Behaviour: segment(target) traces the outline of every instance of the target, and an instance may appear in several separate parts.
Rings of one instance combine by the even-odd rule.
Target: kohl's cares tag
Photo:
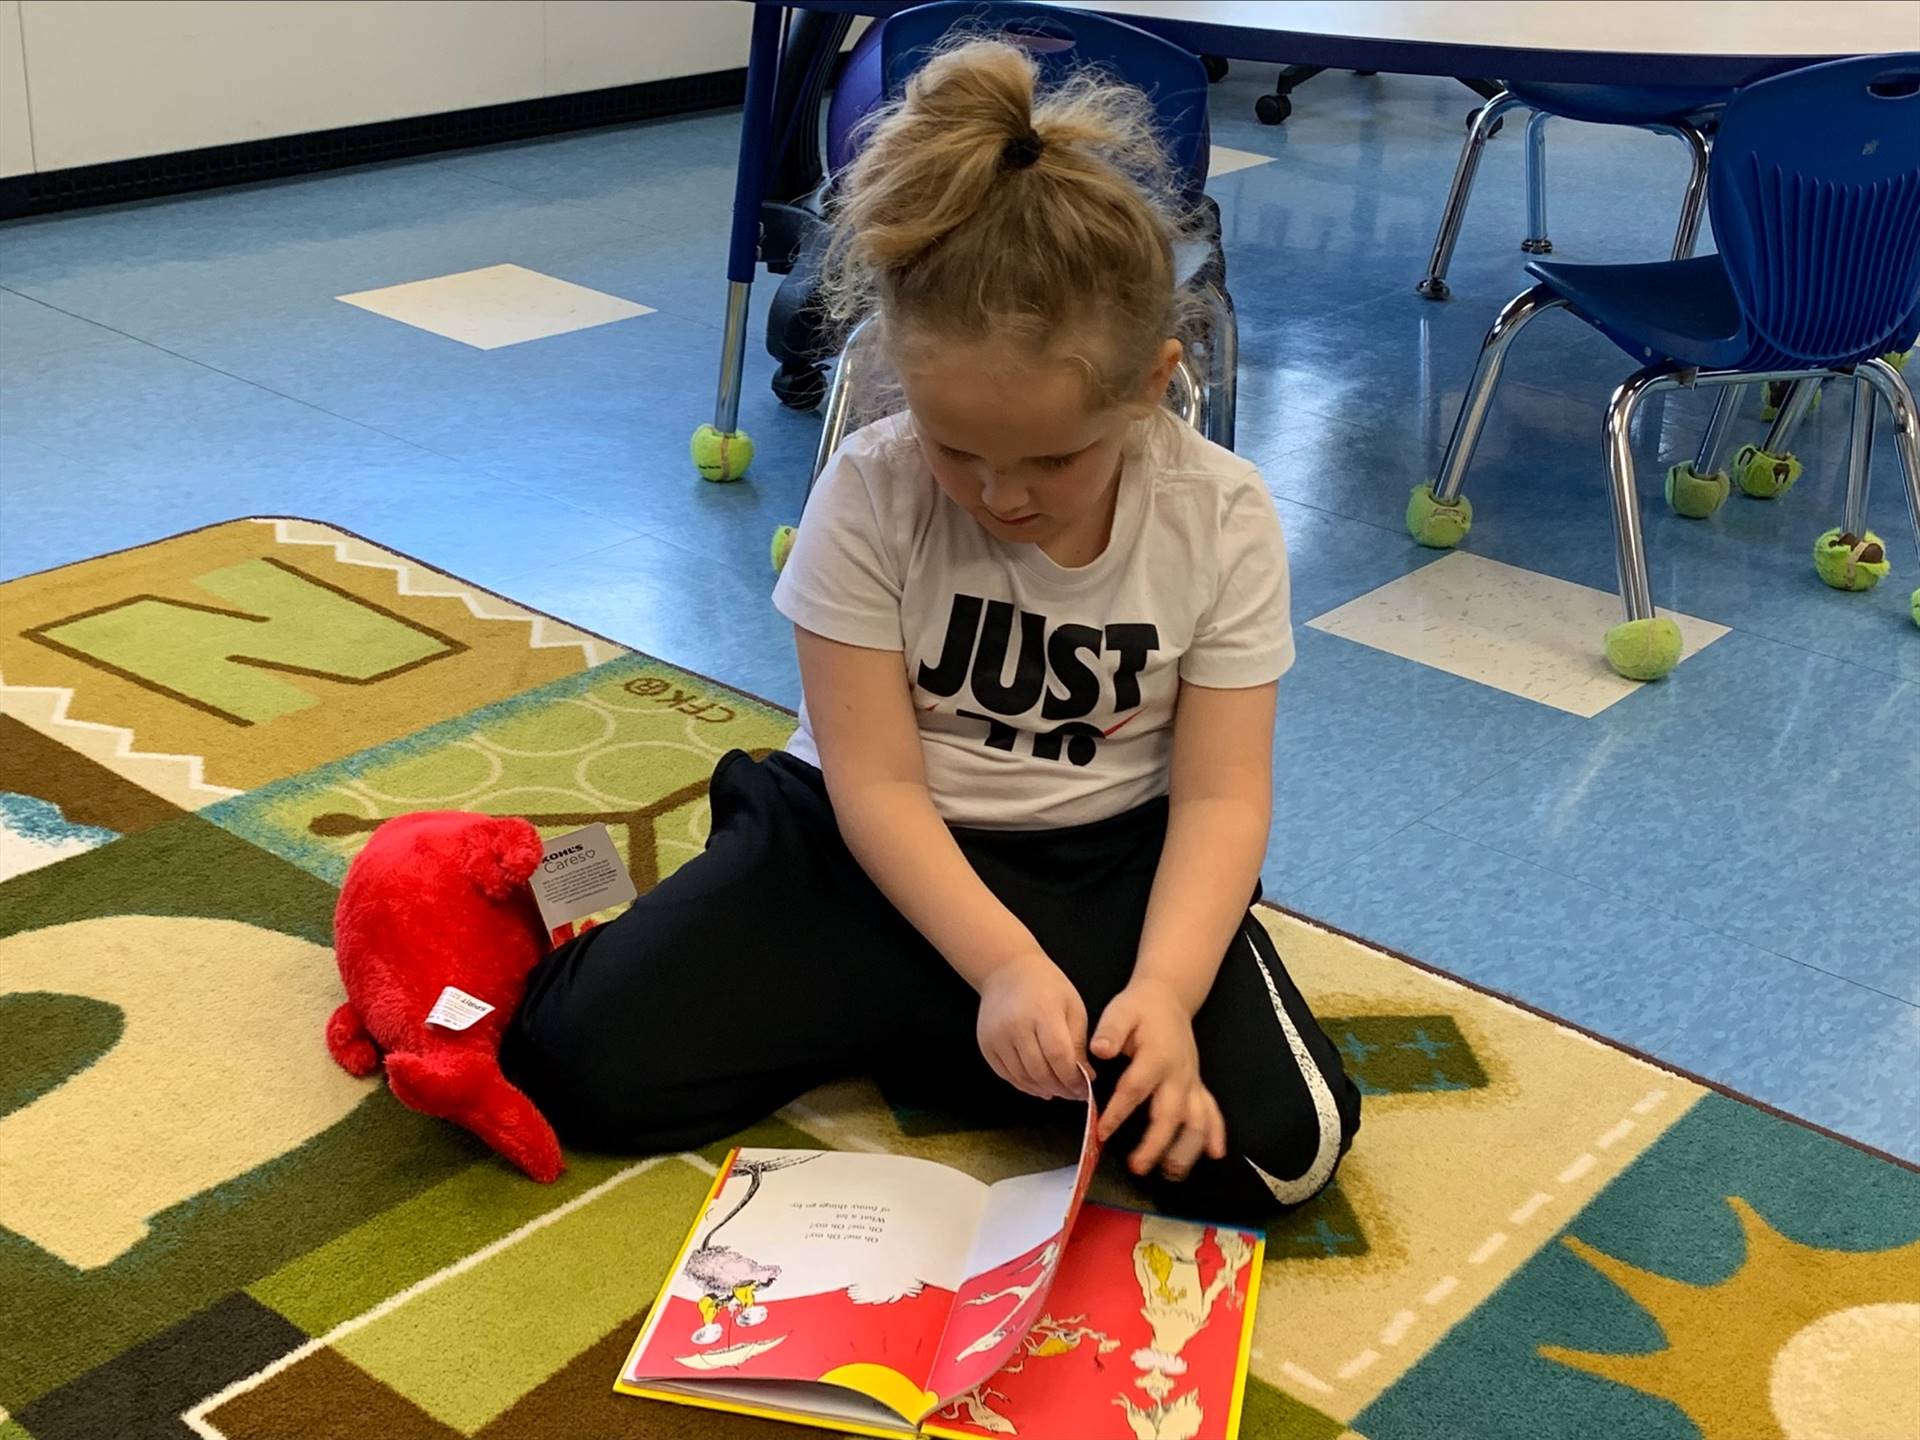
[[[595,824],[546,840],[541,862],[529,879],[544,925],[550,932],[585,917],[629,903],[638,893],[605,824]]]
[[[492,1012],[496,1007],[454,986],[448,986],[443,989],[426,1018],[426,1024],[454,1031],[464,1031]]]

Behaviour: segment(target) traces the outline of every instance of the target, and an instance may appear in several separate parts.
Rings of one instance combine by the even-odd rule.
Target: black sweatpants
[[[820,771],[781,753],[758,762],[737,751],[721,759],[711,780],[712,830],[706,850],[640,898],[619,918],[560,947],[536,968],[502,1047],[502,1066],[571,1144],[644,1154],[697,1147],[734,1133],[826,1080],[867,1073],[913,1103],[1015,1122],[1050,1113],[1071,1124],[1069,1107],[1024,1096],[991,1072],[976,1044],[977,995],[879,892],[842,841]],[[1265,929],[1247,916],[1194,1023],[1203,1079],[1223,1110],[1231,1155],[1222,1163],[1203,1158],[1184,1183],[1157,1182],[1156,1198],[1169,1208],[1220,1221],[1254,1219],[1309,1198],[1327,1183],[1359,1124],[1359,1094],[1282,966]],[[973,868],[1075,984],[1093,1021],[1130,979],[1167,823],[1165,800],[1093,824],[1051,831],[954,831]],[[1104,1099],[1125,1066],[1122,1059],[1096,1066],[1096,1089]],[[1144,1124],[1144,1110],[1113,1142],[1127,1147]]]

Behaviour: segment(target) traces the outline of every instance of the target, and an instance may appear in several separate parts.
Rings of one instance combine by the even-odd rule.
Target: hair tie
[[[1045,140],[1030,127],[1025,134],[1009,139],[1003,147],[1000,159],[1001,169],[1009,171],[1025,170],[1037,162],[1045,148]]]

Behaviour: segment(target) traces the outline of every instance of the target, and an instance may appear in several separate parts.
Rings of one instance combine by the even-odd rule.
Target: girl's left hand
[[[1100,1121],[1101,1140],[1108,1140],[1143,1102],[1148,1102],[1150,1121],[1142,1141],[1129,1158],[1129,1169],[1142,1176],[1158,1165],[1169,1179],[1183,1180],[1203,1153],[1217,1160],[1226,1158],[1226,1128],[1217,1102],[1201,1081],[1190,1016],[1170,988],[1156,981],[1137,979],[1111,1001],[1101,1017],[1089,1048],[1095,1058],[1105,1060],[1124,1053],[1130,1060]]]

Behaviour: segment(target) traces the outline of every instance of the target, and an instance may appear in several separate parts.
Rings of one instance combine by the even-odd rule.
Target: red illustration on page
[[[927,1424],[943,1433],[988,1436],[1067,1436],[1088,1440],[1226,1440],[1240,1379],[1256,1237],[1247,1232],[1090,1204],[1079,1217],[1047,1303],[1004,1366],[943,1408]]]
[[[1044,1310],[1064,1250],[1098,1160],[1097,1113],[1089,1104],[1080,1160],[1076,1167],[1004,1180],[991,1188],[954,1301],[928,1390],[945,1399],[962,1394],[991,1376],[1008,1361]]]

